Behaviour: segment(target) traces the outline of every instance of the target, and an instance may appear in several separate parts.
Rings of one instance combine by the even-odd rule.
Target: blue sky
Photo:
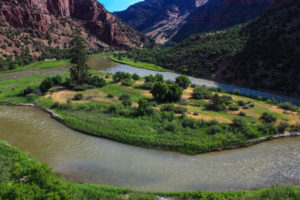
[[[107,10],[111,12],[124,10],[130,6],[131,5],[138,2],[143,1],[144,0],[97,0],[101,3],[104,4],[104,5]]]

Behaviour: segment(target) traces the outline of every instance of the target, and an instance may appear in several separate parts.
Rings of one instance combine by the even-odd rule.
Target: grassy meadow
[[[232,94],[228,94],[221,91],[211,91],[211,93],[226,96],[231,98],[231,106],[239,108],[235,110],[218,111],[208,110],[206,107],[210,100],[203,99],[197,100],[192,97],[194,88],[190,87],[184,90],[181,100],[172,104],[156,102],[149,90],[150,89],[141,89],[145,82],[144,78],[136,81],[130,86],[126,86],[121,83],[117,83],[112,80],[112,75],[98,72],[93,72],[94,75],[101,77],[106,80],[107,84],[101,88],[96,88],[86,89],[82,91],[71,90],[61,86],[54,86],[45,94],[41,96],[23,96],[22,92],[29,86],[36,89],[47,76],[39,76],[16,80],[0,82],[0,103],[33,103],[41,107],[53,110],[60,115],[64,124],[78,131],[132,145],[162,150],[176,151],[189,154],[196,154],[220,150],[230,148],[248,146],[248,141],[265,136],[279,134],[278,128],[284,123],[286,130],[292,127],[297,127],[300,122],[300,117],[299,112],[290,111],[281,108],[277,105],[272,104],[259,100]],[[150,107],[154,112],[150,115],[137,115],[139,99],[145,99],[150,103]],[[261,116],[266,112],[271,114],[276,117],[277,121],[273,125],[262,123]],[[243,124],[242,131],[233,129],[233,121],[236,119],[242,119]],[[131,105],[124,105],[124,101],[119,99],[124,95],[128,96]],[[63,80],[67,77],[69,73],[61,74]],[[82,97],[78,100],[73,99],[77,95]]]

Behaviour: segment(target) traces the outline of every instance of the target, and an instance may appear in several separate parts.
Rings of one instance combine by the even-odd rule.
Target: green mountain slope
[[[300,1],[296,0],[279,0],[262,16],[248,24],[240,25],[221,31],[194,35],[174,47],[164,48],[159,48],[143,51],[136,51],[128,53],[128,56],[141,61],[150,62],[166,68],[173,69],[181,73],[202,77],[246,87],[257,89],[272,91],[279,93],[296,96],[300,96],[300,17]]]

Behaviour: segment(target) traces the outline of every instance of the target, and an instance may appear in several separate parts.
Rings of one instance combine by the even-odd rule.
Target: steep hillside
[[[0,18],[1,22],[0,33],[0,56],[10,55],[15,51],[19,53],[27,45],[30,49],[32,54],[36,56],[40,55],[46,46],[63,48],[67,47],[72,37],[73,31],[76,27],[82,29],[84,39],[91,50],[95,50],[111,46],[113,47],[126,48],[141,47],[149,42],[146,37],[124,24],[113,15],[106,11],[103,5],[93,0],[2,0],[0,3]]]
[[[208,3],[200,7],[187,18],[187,22],[174,37],[172,40],[178,42],[183,40],[192,34],[196,33],[205,32],[228,27],[238,24],[247,22],[255,18],[265,12],[270,5],[274,0],[209,0]]]
[[[192,75],[252,88],[271,91],[300,97],[300,1],[296,0],[278,0],[264,15],[250,23],[242,25],[216,32],[194,35],[176,46],[171,48],[161,49],[154,49],[146,51],[131,52],[128,56],[143,61],[149,62],[184,73]]]
[[[184,0],[148,0],[135,4],[124,11],[115,13],[118,16],[124,21],[138,30],[144,32],[158,43],[165,43],[171,41],[179,42],[191,35],[191,34],[209,31],[231,26],[240,23],[246,22],[262,14],[274,0]]]
[[[205,4],[209,0],[184,0],[186,1],[178,0],[145,0],[147,1],[140,2],[130,7],[124,11],[114,13],[124,21],[133,27],[145,33],[152,38],[158,43],[164,43],[170,40],[179,31],[181,26],[186,22],[186,18],[201,5]]]

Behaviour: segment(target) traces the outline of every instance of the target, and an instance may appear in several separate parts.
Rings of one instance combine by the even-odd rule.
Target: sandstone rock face
[[[192,34],[230,26],[238,23],[242,23],[252,19],[258,16],[264,12],[273,0],[183,0],[146,0],[130,7],[124,11],[114,13],[124,21],[136,29],[145,33],[152,38],[158,43],[164,43],[172,41],[178,42],[186,38]]]
[[[113,46],[126,49],[131,48],[142,47],[146,44],[150,43],[149,39],[123,23],[116,17],[107,11],[105,9],[103,5],[94,0],[2,0],[0,3],[0,16],[1,24],[6,24],[0,34],[1,38],[6,39],[6,36],[1,35],[6,32],[8,27],[31,34],[32,37],[37,38],[41,40],[45,39],[45,35],[48,34],[52,35],[56,40],[59,47],[64,46],[70,39],[72,32],[75,27],[81,28],[88,44],[93,48]]]

